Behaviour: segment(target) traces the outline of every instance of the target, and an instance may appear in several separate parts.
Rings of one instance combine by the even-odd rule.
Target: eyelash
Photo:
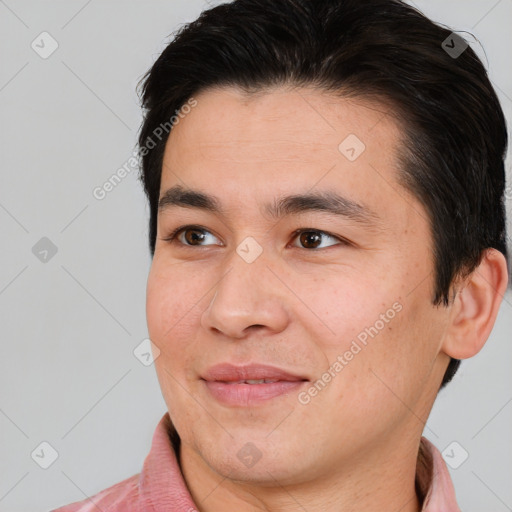
[[[193,230],[201,231],[213,234],[207,229],[198,225],[186,225],[176,228],[171,234],[164,238],[162,238],[163,241],[173,243],[178,243],[187,248],[206,247],[208,246],[182,244],[177,238],[182,231]],[[293,240],[302,233],[314,233],[324,235],[326,235],[339,241],[341,245],[347,246],[351,245],[350,242],[340,237],[325,231],[311,228],[301,228],[293,231]],[[316,249],[309,249],[301,247],[295,247],[297,248],[301,248],[305,250],[310,251],[325,249],[339,245],[335,244],[326,248]]]

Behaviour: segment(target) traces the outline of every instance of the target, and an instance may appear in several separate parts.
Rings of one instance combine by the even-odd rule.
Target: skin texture
[[[420,508],[414,487],[415,465],[420,438],[450,357],[471,357],[482,348],[494,323],[507,280],[505,258],[495,250],[487,251],[478,270],[457,285],[455,302],[447,308],[432,306],[433,278],[432,240],[428,216],[421,203],[398,184],[395,150],[400,145],[400,126],[384,106],[359,99],[339,98],[313,88],[276,88],[250,96],[234,88],[211,89],[196,95],[197,106],[172,129],[163,158],[161,194],[176,184],[217,196],[225,214],[174,206],[159,213],[156,248],[147,286],[147,316],[150,338],[161,351],[155,364],[164,399],[182,442],[180,460],[187,484],[201,511],[321,510],[414,511]],[[213,398],[201,378],[207,368],[220,362],[270,364],[308,378],[299,391],[307,391],[350,347],[359,334],[383,317],[389,319],[361,348],[321,390],[301,403],[297,391],[248,407],[225,406]],[[261,206],[284,195],[332,190],[371,209],[380,219],[371,228],[327,212],[308,212],[273,220]],[[349,134],[356,134],[366,149],[352,162],[338,148]],[[248,236],[256,240],[263,252],[249,264],[235,250]],[[175,229],[185,225],[202,226],[204,238],[197,243],[186,231],[172,242],[163,240]],[[319,248],[295,231],[321,230]],[[244,448],[260,459],[249,468],[237,454]],[[386,312],[396,304],[401,309],[390,319]]]

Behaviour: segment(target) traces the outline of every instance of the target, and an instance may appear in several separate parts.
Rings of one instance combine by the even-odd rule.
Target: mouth
[[[297,391],[309,381],[306,377],[296,374],[284,369],[266,365],[255,364],[243,366],[238,366],[227,363],[223,363],[209,368],[201,377],[209,394],[217,401],[224,405],[243,407],[254,406],[274,399],[283,398]]]
[[[248,384],[252,385],[257,384],[267,384],[272,383],[280,381],[276,379],[247,379],[249,380],[231,381],[218,381],[228,384]]]

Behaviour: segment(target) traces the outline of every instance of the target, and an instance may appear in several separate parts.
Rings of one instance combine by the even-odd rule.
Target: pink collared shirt
[[[133,476],[83,501],[74,503],[54,510],[52,512],[124,512],[199,512],[189,492],[180,469],[175,450],[177,435],[167,412],[160,421],[155,431],[150,452],[146,458],[141,473]],[[424,498],[421,512],[461,512],[456,502],[454,488],[447,468],[439,450],[423,436],[420,445],[416,478],[417,489]]]

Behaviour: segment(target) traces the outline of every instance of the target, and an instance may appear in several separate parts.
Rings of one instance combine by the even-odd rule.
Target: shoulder
[[[51,511],[52,512],[97,512],[99,508],[103,512],[114,512],[119,505],[134,505],[138,502],[139,496],[139,481],[140,473],[122,481],[104,490],[93,496],[87,498],[81,501],[72,503]],[[131,510],[137,510],[132,508]]]

